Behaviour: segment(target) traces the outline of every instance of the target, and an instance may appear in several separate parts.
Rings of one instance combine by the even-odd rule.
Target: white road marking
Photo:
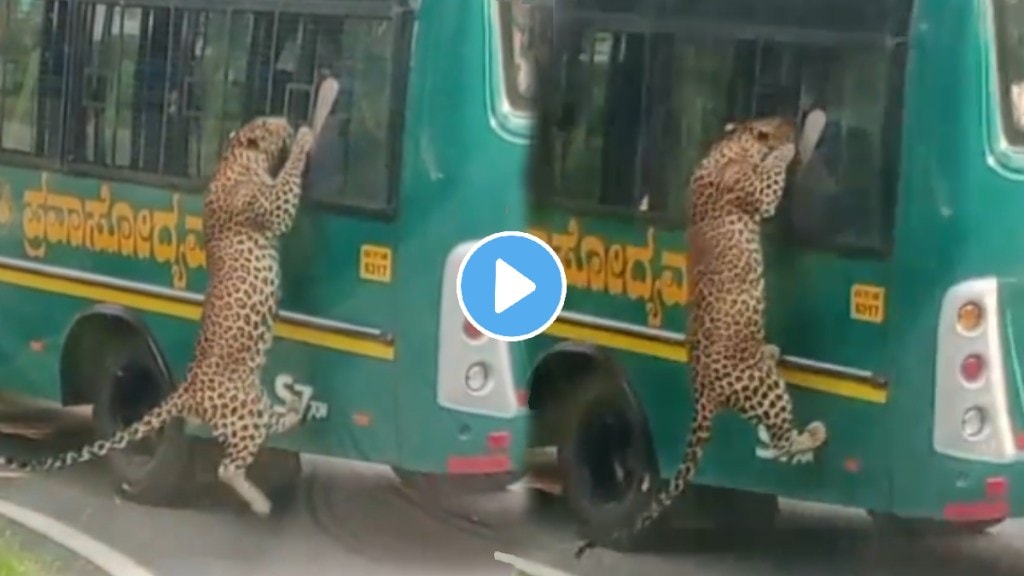
[[[97,566],[112,576],[155,576],[155,574],[125,555],[112,548],[57,520],[0,498],[0,515],[5,517],[71,550]]]

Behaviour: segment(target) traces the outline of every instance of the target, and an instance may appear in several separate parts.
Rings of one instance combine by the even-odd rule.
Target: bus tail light
[[[965,303],[958,308],[957,313],[957,326],[962,333],[969,335],[973,335],[977,333],[982,326],[983,320],[983,311],[981,307],[978,303],[972,301]]]
[[[1007,380],[1004,362],[1002,334],[994,315],[999,309],[999,285],[996,278],[987,277],[967,280],[951,287],[944,296],[940,310],[935,357],[935,409],[933,417],[933,446],[937,452],[950,456],[977,461],[1008,462],[1016,459],[1016,450],[1008,406]]]
[[[960,374],[966,384],[972,385],[976,385],[983,375],[984,369],[984,361],[981,355],[977,354],[969,354],[961,360],[960,369]]]
[[[519,404],[513,375],[510,344],[490,338],[476,327],[465,317],[457,299],[456,284],[460,265],[476,242],[465,242],[455,247],[449,254],[444,264],[438,321],[437,384],[437,401],[439,405],[454,410],[502,418],[510,418],[520,413],[522,409]]]
[[[474,324],[464,317],[463,320],[462,331],[465,338],[471,342],[478,342],[482,340],[486,337]]]

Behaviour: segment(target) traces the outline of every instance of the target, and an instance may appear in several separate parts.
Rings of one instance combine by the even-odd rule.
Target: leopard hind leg
[[[267,427],[256,422],[245,422],[234,426],[226,425],[214,426],[214,435],[223,447],[223,455],[218,467],[218,479],[236,492],[256,515],[264,518],[270,515],[272,507],[271,502],[264,492],[247,477],[247,470],[253,462],[267,435]]]
[[[764,353],[762,364],[752,368],[745,386],[741,387],[738,393],[732,393],[730,405],[755,426],[763,425],[768,434],[770,447],[780,458],[814,451],[827,441],[827,430],[823,422],[813,421],[800,431],[795,427],[792,400],[785,382],[778,370],[777,363],[779,356],[778,347],[766,343],[763,349]]]

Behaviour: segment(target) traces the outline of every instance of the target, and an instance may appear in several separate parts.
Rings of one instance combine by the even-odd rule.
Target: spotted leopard
[[[787,170],[796,155],[794,122],[774,116],[726,125],[724,136],[714,144],[695,170],[690,182],[691,197],[689,239],[692,283],[689,325],[695,410],[683,462],[667,487],[653,497],[650,506],[627,528],[611,537],[613,541],[640,533],[652,524],[683,490],[694,474],[706,443],[710,440],[713,415],[724,408],[732,408],[756,426],[763,425],[769,433],[771,447],[781,456],[811,451],[823,444],[828,436],[824,424],[814,421],[802,431],[795,428],[791,398],[776,365],[781,354],[777,346],[766,343],[764,325],[765,297],[763,259],[760,237],[761,221],[774,215],[784,190]],[[587,539],[575,552],[578,559],[597,543]]]
[[[313,140],[311,131],[304,126],[295,135],[287,120],[276,117],[258,117],[232,133],[204,198],[203,211],[208,280],[194,356],[181,386],[143,418],[113,436],[58,456],[27,462],[4,457],[3,464],[24,471],[50,471],[98,458],[158,431],[172,418],[180,417],[206,422],[225,451],[218,468],[218,478],[237,492],[257,515],[266,516],[272,511],[268,497],[247,478],[246,472],[268,435],[285,432],[301,423],[306,408],[301,395],[296,393],[283,405],[274,405],[260,386],[260,375],[273,339],[272,328],[277,311],[280,280],[278,238],[291,228],[299,203],[302,176]],[[280,165],[276,178],[271,172]]]

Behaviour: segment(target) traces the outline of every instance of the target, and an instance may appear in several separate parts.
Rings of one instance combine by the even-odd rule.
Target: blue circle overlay
[[[480,331],[493,339],[512,342],[525,340],[539,334],[548,328],[560,314],[565,300],[567,284],[564,268],[560,259],[548,245],[533,235],[516,231],[507,231],[491,235],[477,242],[462,261],[457,280],[457,295],[459,304],[466,318]],[[495,312],[496,271],[499,259],[537,286],[534,291],[500,313]]]

